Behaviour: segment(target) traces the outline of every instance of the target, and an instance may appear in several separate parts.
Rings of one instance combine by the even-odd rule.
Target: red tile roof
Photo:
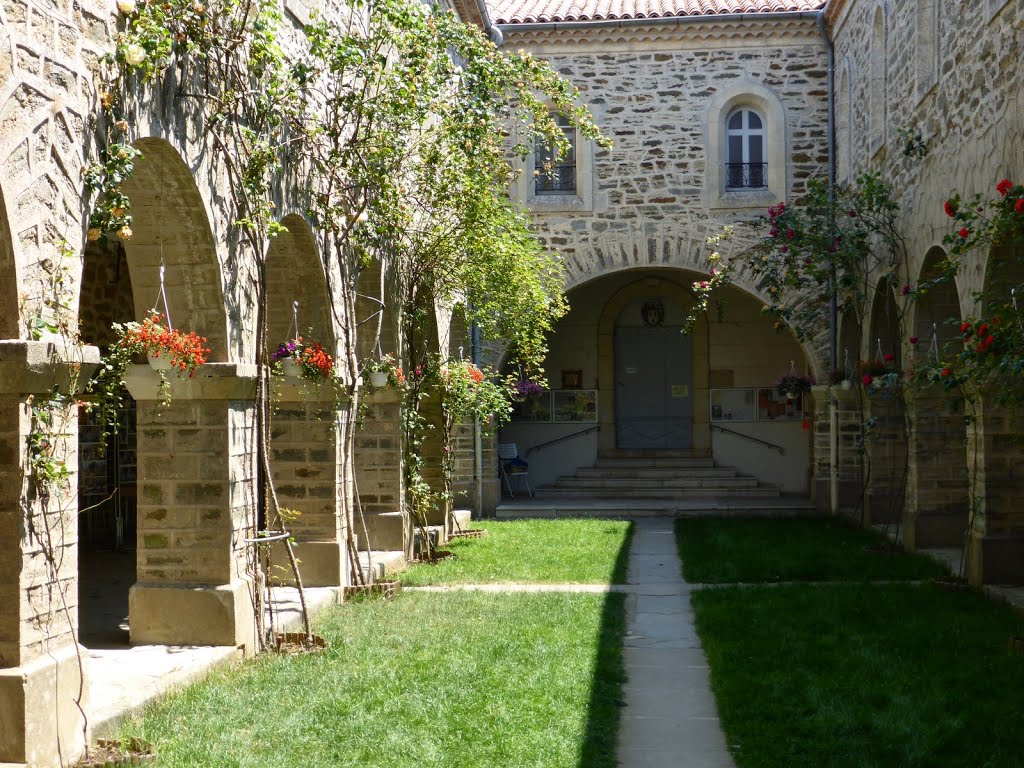
[[[727,14],[815,11],[825,5],[824,0],[489,0],[489,9],[495,23],[506,24],[611,20]]]

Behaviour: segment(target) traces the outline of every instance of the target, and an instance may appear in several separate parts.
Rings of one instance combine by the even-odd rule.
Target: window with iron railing
[[[535,195],[575,195],[577,191],[577,158],[575,129],[564,115],[559,114],[553,116],[569,144],[568,152],[555,160],[557,152],[554,142],[538,139],[535,148]]]
[[[727,157],[725,165],[727,189],[763,189],[768,187],[767,163],[765,156],[765,138],[764,119],[756,112],[747,108],[740,108],[731,113],[726,123]]]

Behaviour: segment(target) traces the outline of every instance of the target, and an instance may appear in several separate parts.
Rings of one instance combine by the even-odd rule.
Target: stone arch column
[[[57,422],[49,431],[33,423],[32,412],[54,389],[72,396],[72,383],[87,379],[99,360],[95,347],[76,347],[47,340],[24,340],[17,307],[17,256],[3,196],[0,190],[0,334],[0,475],[0,660],[0,764],[55,765],[61,755],[75,761],[83,752],[82,723],[76,702],[81,687],[88,689],[78,662],[77,569],[78,520],[76,443],[77,425],[72,408],[55,411]],[[33,434],[46,434],[54,459],[65,463],[70,474],[64,483],[41,490],[34,487],[28,446]]]
[[[865,448],[868,465],[864,520],[867,525],[896,523],[902,520],[906,490],[907,446],[907,426],[903,387],[876,390],[871,387],[864,387],[867,402],[866,411],[873,423]],[[902,321],[890,281],[883,279],[877,283],[868,323],[869,333],[862,346],[867,360],[875,360],[879,355],[879,345],[883,354],[893,354],[895,368],[902,371],[902,350],[903,342]]]
[[[131,642],[255,647],[252,593],[246,565],[248,546],[243,539],[253,535],[255,506],[255,367],[250,363],[230,362],[229,334],[242,332],[229,327],[224,292],[226,270],[212,234],[211,217],[189,167],[173,147],[161,139],[144,138],[135,143],[144,155],[123,187],[133,202],[133,237],[124,244],[134,292],[136,319],[145,316],[159,293],[161,260],[165,266],[165,287],[173,326],[205,336],[212,351],[209,362],[191,380],[169,375],[171,404],[163,408],[159,402],[157,374],[144,365],[134,366],[125,382],[137,402],[139,514],[137,580],[128,597]]]
[[[338,586],[347,583],[348,563],[346,541],[350,504],[348,462],[342,457],[346,412],[337,401],[334,387],[274,381],[270,431],[270,467],[279,504],[300,514],[289,525],[305,586]],[[337,349],[323,264],[310,228],[301,216],[289,215],[281,223],[288,229],[270,242],[266,263],[267,337],[268,353],[295,335],[293,306],[297,302],[298,334],[307,342],[318,342],[332,355]],[[288,566],[283,543],[273,547],[273,562],[282,566]],[[289,580],[290,569],[283,568],[277,572]]]
[[[903,536],[904,545],[909,549],[962,546],[967,525],[969,500],[966,455],[967,434],[964,407],[957,394],[948,392],[937,384],[925,390],[909,389],[907,406],[911,414],[908,457],[909,461]],[[923,292],[913,306],[912,334],[918,341],[909,347],[914,362],[926,362],[934,344],[940,355],[947,350],[956,350],[961,343],[958,328],[961,321],[959,296],[954,281],[935,282]],[[916,284],[924,285],[936,280],[941,274],[946,255],[941,248],[932,248],[926,256]]]

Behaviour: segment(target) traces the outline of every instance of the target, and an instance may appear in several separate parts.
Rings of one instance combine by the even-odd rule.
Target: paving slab
[[[693,588],[684,581],[676,548],[672,519],[644,518],[635,520],[628,570],[627,633],[624,642],[624,661],[627,677],[617,753],[619,768],[736,768],[728,751],[710,685],[710,672],[696,630],[689,595]]]

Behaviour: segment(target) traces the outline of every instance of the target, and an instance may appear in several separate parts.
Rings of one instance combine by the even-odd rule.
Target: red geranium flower
[[[1004,178],[996,187],[997,191],[1003,196],[1006,196],[1007,192],[1013,187],[1012,182],[1008,179]]]
[[[965,321],[960,325],[960,331],[962,334],[969,335],[971,331],[971,327],[970,323]]]
[[[955,204],[951,200],[947,200],[944,205],[944,209],[946,214],[950,217],[954,217],[957,209]]]
[[[888,363],[889,362],[893,362],[895,358],[893,354],[891,353],[885,353],[883,356],[883,361]]]
[[[1014,208],[1015,212],[1020,213],[1024,213],[1024,197],[1020,197],[1016,202]]]

